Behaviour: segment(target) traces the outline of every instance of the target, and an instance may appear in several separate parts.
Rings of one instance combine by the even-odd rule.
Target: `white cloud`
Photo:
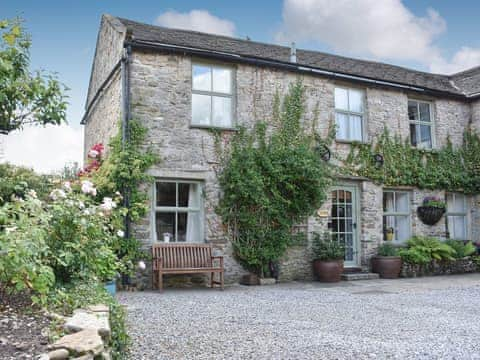
[[[438,50],[433,44],[434,38],[446,29],[446,24],[443,18],[433,9],[428,9],[426,17],[417,17],[398,0],[365,0],[361,1],[351,0],[285,0],[283,10],[283,24],[281,30],[277,35],[277,40],[302,41],[318,41],[329,45],[336,50],[352,54],[388,59],[413,60],[433,59],[438,56]]]
[[[283,22],[276,36],[277,41],[282,43],[293,41],[314,41],[328,45],[338,52],[343,54],[390,61],[408,62],[413,61],[423,65],[433,72],[446,73],[452,73],[480,65],[480,49],[463,47],[453,55],[450,61],[446,60],[440,48],[434,43],[438,36],[446,31],[446,22],[438,12],[431,8],[427,9],[425,16],[416,16],[403,4],[402,0],[284,0],[283,11]]]
[[[155,23],[162,26],[181,29],[192,30],[228,36],[234,36],[235,32],[235,27],[234,23],[228,20],[222,19],[211,14],[205,10],[192,10],[186,13],[182,13],[172,10],[170,10],[157,17]]]
[[[439,58],[430,65],[430,71],[437,73],[451,74],[465,70],[480,65],[480,49],[478,49],[467,47],[462,47],[459,51],[454,54],[451,61],[447,61],[443,58]]]
[[[38,172],[45,173],[50,173],[61,169],[66,163],[73,162],[77,162],[82,163],[83,153],[83,128],[77,128],[67,125],[55,126],[49,125],[45,127],[37,127],[33,126],[24,128],[23,130],[15,131],[6,136],[1,134],[4,138],[4,160],[13,164],[27,166],[32,168]]]

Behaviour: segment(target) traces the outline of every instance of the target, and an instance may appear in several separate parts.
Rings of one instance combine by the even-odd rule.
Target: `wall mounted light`
[[[375,166],[379,168],[383,166],[384,162],[384,157],[380,154],[376,153],[378,154],[373,155],[374,160],[375,164]]]

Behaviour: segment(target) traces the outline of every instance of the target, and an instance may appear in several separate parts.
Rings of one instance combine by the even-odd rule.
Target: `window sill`
[[[365,141],[352,140],[336,139],[335,138],[335,142],[339,144],[346,144],[351,145],[355,144],[368,145],[369,143]]]
[[[202,129],[207,130],[212,129],[210,130],[225,131],[237,131],[240,129],[233,127],[224,127],[216,126],[204,125],[200,125],[190,124],[189,128],[192,129]]]

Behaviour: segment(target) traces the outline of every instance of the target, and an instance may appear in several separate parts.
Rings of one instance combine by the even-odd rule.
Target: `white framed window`
[[[192,117],[191,121],[192,125],[209,127],[232,128],[233,126],[234,104],[233,87],[233,69],[225,66],[208,64],[194,63],[192,66]]]
[[[460,240],[467,240],[468,238],[467,226],[468,220],[468,213],[467,198],[464,194],[454,193],[449,193],[446,195],[447,203],[447,210],[446,214],[447,222],[447,230],[450,238]]]
[[[365,108],[364,104],[365,100],[364,92],[360,90],[340,87],[335,87],[335,106],[336,136],[336,140],[355,141],[364,141],[364,114]]]
[[[154,196],[154,209],[153,213],[155,228],[155,240],[159,242],[204,242],[203,227],[202,187],[200,182],[178,180],[162,180],[155,181]]]
[[[414,100],[408,100],[408,114],[410,125],[410,135],[411,145],[419,148],[430,149],[434,147],[433,130],[433,124],[432,107],[430,102]]]
[[[411,236],[410,215],[411,217],[410,208],[410,193],[403,191],[395,191],[384,191],[383,196],[383,218],[384,240],[391,240],[395,243],[402,244],[406,242]],[[389,239],[388,233],[393,234],[392,239]]]

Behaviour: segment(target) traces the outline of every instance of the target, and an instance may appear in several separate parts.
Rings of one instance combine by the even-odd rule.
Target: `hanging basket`
[[[445,208],[429,206],[421,206],[417,208],[417,213],[420,219],[424,224],[429,225],[435,225],[442,217],[445,212]]]

